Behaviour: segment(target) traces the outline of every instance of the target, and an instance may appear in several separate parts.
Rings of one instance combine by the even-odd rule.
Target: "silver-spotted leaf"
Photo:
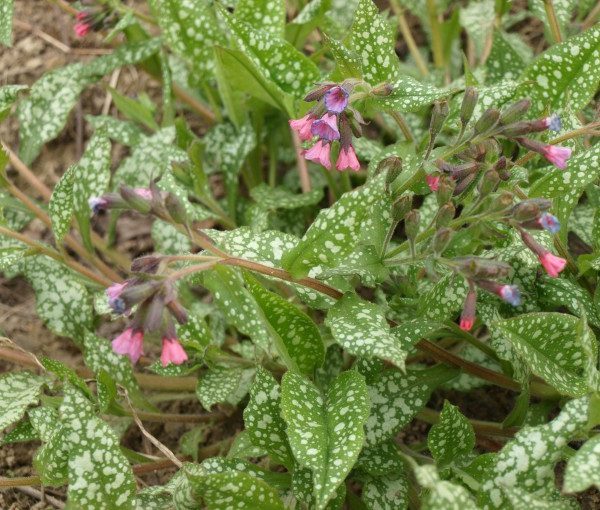
[[[475,436],[473,428],[469,421],[460,411],[457,407],[445,401],[439,420],[429,431],[427,441],[429,449],[436,462],[440,467],[453,462],[459,461],[470,453],[475,445]]]

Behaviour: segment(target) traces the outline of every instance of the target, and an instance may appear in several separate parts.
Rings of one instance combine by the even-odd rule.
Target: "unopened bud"
[[[458,257],[453,260],[460,272],[467,278],[484,279],[493,279],[505,277],[510,273],[511,269],[510,265],[497,260],[484,258],[484,257],[467,256],[465,257]]]
[[[432,248],[434,252],[439,255],[445,250],[451,240],[454,233],[452,229],[445,227],[438,229],[433,238],[432,243]]]
[[[396,156],[390,156],[381,160],[376,169],[376,174],[387,172],[386,181],[386,188],[398,177],[401,172],[402,168],[402,159]]]
[[[178,300],[175,299],[170,301],[167,305],[168,310],[177,321],[181,324],[185,324],[188,319],[188,315],[186,310],[181,304]]]
[[[405,215],[405,231],[406,235],[409,240],[414,240],[418,234],[419,230],[420,218],[420,214],[417,209],[413,209]]]
[[[467,87],[464,93],[463,100],[461,106],[460,119],[462,124],[465,125],[468,123],[471,118],[478,100],[478,91],[473,87]]]
[[[162,324],[163,318],[163,313],[165,309],[164,297],[158,292],[151,301],[148,307],[144,322],[144,330],[150,333],[158,331]]]
[[[496,195],[490,205],[489,212],[502,211],[508,208],[513,204],[514,196],[511,192],[503,191]]]
[[[472,284],[471,284],[468,292],[463,306],[463,310],[461,314],[459,326],[462,330],[466,331],[470,331],[473,327],[475,322],[476,314],[476,300],[477,296],[476,291]]]
[[[412,202],[413,198],[411,194],[404,194],[394,201],[392,208],[392,215],[393,219],[397,222],[401,221],[412,207]]]
[[[442,175],[440,178],[436,195],[437,202],[440,207],[448,202],[453,195],[454,190],[456,186],[456,182],[451,178],[447,175]]]
[[[187,224],[187,217],[186,210],[182,202],[177,196],[172,193],[167,193],[165,200],[165,206],[170,216],[175,223],[180,224]]]
[[[500,117],[500,111],[494,108],[492,108],[485,111],[477,121],[474,126],[474,130],[476,134],[482,134],[487,132],[494,128],[498,122]]]
[[[440,207],[436,216],[435,223],[436,228],[440,228],[448,226],[449,224],[454,218],[456,210],[452,202],[449,202]]]
[[[333,83],[327,83],[319,86],[307,94],[304,99],[305,102],[311,102],[319,100],[332,88],[337,84]]]
[[[435,101],[433,108],[430,123],[430,134],[433,139],[440,131],[446,118],[447,118],[449,111],[448,103],[445,99],[441,101]]]
[[[537,219],[541,213],[550,209],[552,203],[550,200],[543,198],[533,199],[523,200],[514,206],[511,212],[511,217],[517,221],[522,222]]]
[[[141,272],[145,273],[152,274],[156,273],[162,259],[158,256],[152,255],[138,257],[131,262],[131,272]]]
[[[121,196],[130,207],[135,210],[143,214],[149,213],[152,209],[150,195],[141,194],[141,190],[128,187],[129,186],[122,186],[119,191]]]
[[[141,281],[138,279],[135,281],[131,281],[124,289],[119,296],[125,304],[127,310],[133,306],[145,300],[154,294],[156,291],[158,283],[151,281]]]
[[[457,196],[464,192],[473,182],[475,179],[476,175],[475,173],[471,173],[460,180],[457,184],[454,190],[453,195],[453,196]]]
[[[528,133],[532,132],[531,123],[527,121],[521,121],[506,125],[502,127],[499,134],[509,138],[517,136],[521,136]]]
[[[499,176],[501,180],[506,181],[510,179],[510,172],[507,167],[507,160],[505,156],[501,156],[492,167],[497,171]]]
[[[511,105],[502,112],[501,117],[501,122],[504,124],[509,124],[516,121],[520,118],[527,112],[531,105],[531,99],[523,99]]]
[[[496,188],[500,180],[500,178],[497,171],[493,169],[488,169],[484,174],[479,183],[478,189],[480,196],[484,197],[493,192]]]
[[[373,88],[371,91],[372,94],[378,96],[389,96],[393,91],[393,87],[390,83],[386,82],[385,82]]]

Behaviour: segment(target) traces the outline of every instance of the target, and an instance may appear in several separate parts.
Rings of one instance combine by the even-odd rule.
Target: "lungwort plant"
[[[595,1],[530,0],[528,11],[502,0],[428,1],[316,0],[151,0],[143,2],[53,0],[72,18],[74,32],[112,51],[49,71],[29,88],[18,83],[0,86],[0,116],[18,119],[18,147],[5,141],[1,154],[0,272],[27,280],[36,293],[38,315],[53,334],[71,339],[86,365],[71,366],[4,341],[0,357],[15,367],[0,378],[1,444],[27,442],[36,448],[32,476],[18,479],[5,471],[0,488],[28,485],[61,488],[70,508],[93,509],[486,509],[579,508],[577,493],[600,485],[600,409],[597,334],[600,330],[600,143],[595,99],[600,77],[600,32]],[[67,168],[52,191],[38,177],[36,160],[46,143],[58,138],[82,92],[124,66],[135,66],[161,82],[160,92],[129,97],[110,87],[113,115],[86,115],[91,134],[80,159]],[[141,227],[151,221],[152,252],[134,252],[120,243],[124,217]],[[0,1],[0,41],[10,45],[12,0]],[[182,424],[180,441],[167,445],[153,422]],[[163,471],[162,484],[148,485],[140,476]],[[521,28],[528,23],[539,27],[534,46]]]

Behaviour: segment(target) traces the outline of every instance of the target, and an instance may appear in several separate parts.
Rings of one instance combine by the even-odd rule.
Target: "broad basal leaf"
[[[421,408],[425,406],[432,392],[441,384],[455,377],[457,371],[441,366],[420,370],[408,370],[404,373],[394,369],[384,370],[380,375],[377,380],[368,386],[369,398],[372,404],[370,416],[365,425],[366,439],[367,444],[372,445],[379,443],[392,437],[412,420]]]
[[[287,424],[287,433],[291,448],[298,463],[302,466],[312,470],[315,501],[315,509],[320,510],[325,508],[329,500],[333,497],[338,486],[342,483],[354,464],[362,447],[364,439],[363,427],[369,411],[369,403],[366,386],[363,377],[353,370],[340,374],[324,396],[307,380],[292,372],[288,372],[283,376],[281,403],[282,415]]]
[[[430,465],[414,466],[414,471],[419,484],[427,489],[427,491],[424,496],[422,506],[423,510],[436,510],[440,509],[455,510],[478,510],[478,507],[467,489],[460,485],[445,480],[441,480],[434,466]]]
[[[462,308],[467,291],[467,285],[465,281],[461,276],[454,274],[448,274],[440,279],[429,291],[422,296],[419,305],[419,312],[422,317],[431,321],[441,321],[449,319]]]
[[[528,46],[524,42],[519,39],[517,34],[508,34],[501,31],[495,31],[493,37],[493,42],[491,51],[486,61],[487,75],[486,83],[495,83],[504,80],[514,80],[518,78],[525,66],[525,62],[521,51],[519,51],[521,46],[525,47],[531,53]],[[519,50],[516,46],[520,43]],[[515,39],[519,40],[518,44]]]
[[[41,387],[47,380],[44,378],[25,371],[8,373],[0,377],[0,432],[10,425],[16,422],[22,418],[27,408],[38,401]]]
[[[497,322],[491,325],[492,329],[497,331],[505,337],[531,368],[532,372],[541,377],[564,395],[578,396],[587,392],[587,383],[584,372],[585,368],[584,352],[578,330],[579,319],[571,315],[556,313],[531,313]],[[597,358],[597,346],[594,350]]]
[[[467,7],[460,9],[460,24],[464,27],[472,41],[477,55],[481,55],[484,49],[488,36],[494,25],[495,17],[495,4],[494,0],[479,0],[469,2]]]
[[[248,388],[247,383],[253,372],[249,372],[248,369],[236,368],[215,367],[206,372],[198,379],[198,383],[196,389],[196,393],[204,408],[210,411],[213,405],[217,403],[229,403],[235,406],[245,394]],[[240,390],[244,393],[239,397]]]
[[[73,193],[73,184],[76,171],[76,166],[71,166],[65,172],[54,188],[49,204],[48,213],[52,222],[52,228],[56,241],[60,243],[69,229],[71,224],[74,206]]]
[[[432,85],[424,84],[409,76],[405,75],[396,78],[390,82],[393,90],[389,96],[374,99],[370,100],[379,108],[390,111],[413,112],[431,104],[435,101],[449,95],[451,91],[438,88]]]
[[[396,336],[392,334],[386,320],[384,310],[377,305],[362,300],[355,293],[348,293],[329,310],[325,324],[330,328],[335,341],[344,347],[350,354],[364,358],[378,358],[389,361],[400,368],[404,369],[404,364],[407,353]]]
[[[353,50],[361,57],[364,80],[373,85],[377,85],[382,82],[395,80],[399,70],[399,60],[394,50],[395,46],[395,35],[392,28],[383,15],[379,14],[379,10],[372,0],[360,0],[355,15],[351,29]]]
[[[293,455],[286,437],[285,423],[281,417],[280,402],[280,389],[279,385],[272,375],[263,368],[258,368],[250,393],[250,399],[244,411],[244,422],[247,435],[252,444],[266,450],[274,460],[281,463],[290,469],[294,465]]]
[[[592,486],[600,488],[600,436],[596,435],[585,442],[579,449],[574,456],[569,459],[565,473],[563,489],[566,492],[579,492],[587,489]]]
[[[316,368],[322,364],[325,352],[323,341],[316,325],[309,316],[304,313],[296,306],[277,294],[269,291],[260,285],[258,281],[249,274],[245,272],[245,278],[248,288],[261,309],[270,327],[275,345],[280,355],[288,365],[290,369],[294,369],[306,374],[312,374]]]
[[[427,440],[428,447],[439,468],[452,462],[458,462],[470,453],[475,445],[475,436],[473,428],[469,421],[460,411],[457,407],[445,401],[444,406],[439,418],[439,422],[430,429]]]
[[[543,53],[531,64],[524,71],[522,80],[533,80],[529,93],[533,101],[530,113],[539,114],[546,108],[552,111],[560,108],[567,102],[573,111],[580,111],[591,99],[597,90],[600,79],[600,26],[596,25],[586,31],[552,47]]]
[[[283,187],[277,187],[273,188],[263,183],[251,189],[250,194],[256,203],[267,209],[294,209],[314,205],[321,201],[324,191],[320,188],[316,188],[306,193],[298,194],[294,193]]]
[[[283,38],[285,21],[286,19],[285,4],[284,0],[239,0],[236,5],[234,13],[234,17],[242,22],[246,23],[254,28],[265,32],[271,35],[275,38]]]
[[[4,0],[0,5],[0,44],[7,46],[12,46],[12,20],[14,7],[13,4],[13,0]]]
[[[587,396],[568,402],[558,416],[549,423],[534,427],[527,427],[518,432],[514,439],[508,442],[496,456],[494,464],[487,474],[481,486],[482,490],[479,496],[479,505],[485,508],[507,508],[507,499],[503,489],[517,488],[535,496],[555,500],[560,496],[554,484],[554,466],[562,457],[565,446],[587,423],[589,406]]]
[[[408,501],[408,481],[404,473],[378,477],[366,477],[362,492],[361,499],[368,510],[394,510],[407,507]]]

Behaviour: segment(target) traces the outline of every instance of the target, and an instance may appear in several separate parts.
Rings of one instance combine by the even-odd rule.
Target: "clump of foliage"
[[[115,47],[112,53],[50,71],[28,89],[20,84],[0,86],[0,116],[15,114],[19,122],[19,152],[1,151],[0,271],[27,278],[36,293],[38,314],[52,333],[70,338],[82,352],[86,368],[4,347],[0,356],[27,367],[0,377],[0,419],[3,443],[39,441],[32,480],[0,479],[0,487],[27,483],[66,487],[70,508],[225,509],[574,508],[574,494],[600,484],[598,333],[600,322],[598,275],[600,268],[600,150],[594,100],[600,79],[600,34],[594,2],[532,0],[530,13],[511,8],[510,1],[392,0],[384,13],[370,0],[221,0],[148,0],[148,6],[101,0],[76,4],[57,3],[73,14],[77,37],[101,31]],[[27,168],[63,128],[82,90],[124,65],[135,65],[162,81],[162,97],[127,97],[111,89],[116,116],[87,116],[93,133],[80,160],[71,165],[51,191]],[[118,244],[121,215],[152,217],[153,252],[131,260]],[[511,391],[513,408],[500,423],[474,419],[455,404],[479,397],[481,407],[495,407],[493,386]],[[191,422],[174,452],[146,431],[143,422]],[[529,15],[544,22],[545,49],[537,55],[514,28]],[[159,458],[123,447],[122,435],[133,426],[156,445]],[[191,397],[199,399],[205,414],[162,413],[165,400]],[[171,466],[179,468],[166,484],[141,488],[134,475]],[[0,4],[0,40],[9,45],[12,2]],[[42,241],[22,232],[35,217],[53,233]],[[433,425],[421,440],[405,433],[416,420]],[[16,172],[29,183],[37,199],[30,198],[15,183]],[[109,323],[119,323],[122,332],[109,339],[101,335]],[[114,162],[110,150],[117,144],[127,149],[125,158]],[[429,45],[417,46],[412,31],[416,25]],[[554,468],[563,461],[564,472],[557,483]],[[399,59],[398,41],[409,49]]]

